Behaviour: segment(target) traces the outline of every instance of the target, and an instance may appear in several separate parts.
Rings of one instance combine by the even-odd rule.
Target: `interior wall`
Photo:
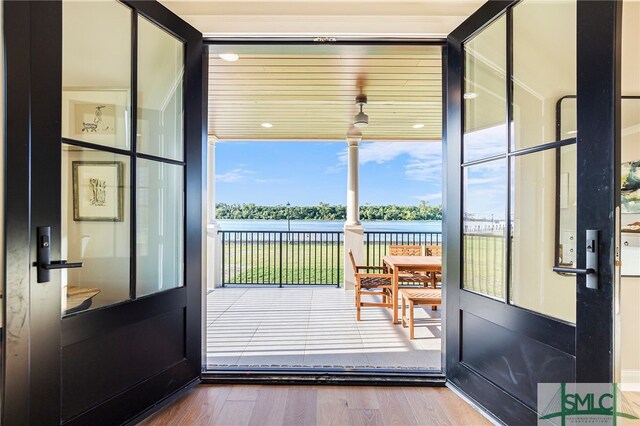
[[[619,334],[620,370],[621,375],[620,380],[624,389],[640,392],[640,326],[640,309],[640,276],[625,275],[625,263],[632,262],[636,265],[640,264],[640,252],[630,253],[626,256],[623,251],[622,275],[620,286]],[[623,0],[622,50],[622,95],[640,95],[640,1]],[[636,106],[640,104],[640,100],[633,100],[634,106],[630,108],[623,99],[622,162],[640,160],[640,108]],[[622,226],[627,223],[640,221],[640,214],[622,214]],[[640,239],[640,234],[626,234],[626,236]]]

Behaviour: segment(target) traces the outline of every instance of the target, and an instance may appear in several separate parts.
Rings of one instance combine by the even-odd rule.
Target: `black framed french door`
[[[7,303],[3,424],[120,424],[130,421],[186,386],[199,381],[201,366],[202,199],[205,135],[204,103],[206,62],[201,34],[157,2],[143,1],[102,2],[33,1],[3,3],[6,76],[7,197],[6,212],[6,294]]]
[[[540,2],[526,1],[489,1],[447,37],[447,108],[445,132],[446,199],[445,204],[446,343],[446,372],[448,381],[508,425],[537,423],[537,387],[538,383],[607,382],[613,381],[613,298],[617,244],[615,231],[619,202],[619,123],[620,97],[619,72],[621,1]],[[555,105],[560,98],[577,92],[577,101],[563,113],[564,127],[556,134]]]

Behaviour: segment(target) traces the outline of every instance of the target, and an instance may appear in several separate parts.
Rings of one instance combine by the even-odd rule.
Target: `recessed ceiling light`
[[[424,124],[420,123],[418,123],[411,126],[415,129],[419,129],[424,127]]]
[[[218,55],[221,59],[222,59],[229,62],[234,62],[238,60],[239,59],[239,55],[234,53],[222,53]]]
[[[262,123],[261,126],[265,128],[271,128],[274,126],[270,123],[264,122],[266,123]]]
[[[477,94],[472,92],[466,92],[468,93],[464,93],[463,98],[466,99],[475,99],[477,96]]]

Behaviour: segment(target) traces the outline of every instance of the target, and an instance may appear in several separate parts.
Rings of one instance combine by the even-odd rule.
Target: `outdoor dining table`
[[[383,256],[382,261],[389,269],[393,273],[392,288],[392,306],[394,306],[393,313],[393,324],[398,323],[398,312],[399,274],[404,271],[426,272],[431,273],[432,281],[432,286],[435,286],[435,273],[440,273],[442,269],[442,258],[439,256]]]

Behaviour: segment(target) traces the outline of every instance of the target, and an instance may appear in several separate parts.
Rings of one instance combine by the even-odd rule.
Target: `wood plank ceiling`
[[[210,45],[209,72],[209,133],[224,141],[269,140],[344,140],[358,110],[355,104],[356,94],[365,93],[369,102],[363,109],[369,116],[369,126],[361,129],[364,141],[385,140],[424,141],[441,139],[442,119],[442,85],[441,48],[437,46],[352,46],[320,44],[312,45]],[[224,61],[217,54],[230,52],[238,54],[240,59],[235,62]],[[270,123],[274,127],[264,128],[261,123]],[[422,128],[413,128],[417,124],[422,124]]]

